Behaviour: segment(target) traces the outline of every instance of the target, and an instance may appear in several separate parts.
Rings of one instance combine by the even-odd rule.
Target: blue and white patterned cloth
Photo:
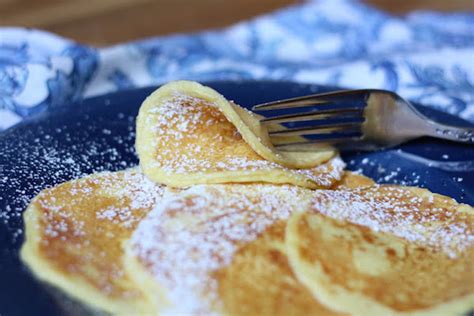
[[[383,88],[396,91],[406,98],[444,110],[474,122],[474,13],[445,14],[430,12],[416,12],[403,17],[394,17],[353,0],[321,0],[287,8],[222,30],[186,35],[160,37],[99,49],[88,47],[42,31],[17,28],[0,28],[0,130],[8,128],[28,116],[42,111],[49,107],[61,105],[83,98],[135,87],[155,85],[174,79],[189,79],[201,81],[227,79],[268,79],[315,83],[346,87]]]

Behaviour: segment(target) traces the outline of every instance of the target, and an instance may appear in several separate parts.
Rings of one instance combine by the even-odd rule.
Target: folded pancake
[[[286,243],[289,261],[299,280],[309,288],[315,297],[332,309],[359,315],[397,315],[401,314],[440,315],[461,315],[474,308],[474,213],[472,207],[460,204],[449,198],[422,189],[392,186],[374,186],[356,190],[316,191],[311,202],[311,212],[293,214],[286,228]]]
[[[136,149],[140,159],[140,166],[145,174],[153,181],[176,187],[184,187],[196,184],[208,183],[253,182],[288,183],[310,188],[327,188],[340,179],[344,165],[333,149],[323,148],[317,152],[281,152],[276,150],[271,143],[266,132],[260,125],[258,117],[254,114],[227,100],[214,90],[194,82],[178,81],[166,84],[151,94],[142,104],[137,120]]]
[[[173,197],[169,197],[140,223],[126,247],[125,265],[128,271],[143,288],[149,299],[149,313],[195,315],[223,314],[228,315],[306,315],[310,312],[315,315],[336,315],[315,300],[307,289],[297,281],[287,262],[284,249],[284,236],[285,220],[293,212],[307,208],[311,191],[294,186],[253,184],[237,185],[200,185],[181,192]]]
[[[151,182],[135,168],[115,173],[106,172],[71,181],[43,191],[32,201],[24,214],[26,240],[21,249],[21,258],[26,263],[36,276],[60,288],[72,296],[93,307],[102,309],[115,314],[131,314],[139,311],[144,299],[142,294],[124,271],[121,258],[123,254],[121,243],[128,238],[138,223],[154,206],[161,198],[165,188]]]

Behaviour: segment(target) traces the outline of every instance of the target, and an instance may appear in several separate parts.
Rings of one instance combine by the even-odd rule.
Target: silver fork
[[[294,114],[282,115],[261,119],[261,123],[268,128],[271,142],[281,150],[308,150],[327,145],[335,146],[342,150],[373,150],[381,148],[389,148],[422,136],[429,136],[459,142],[474,144],[474,128],[461,127],[441,124],[429,119],[416,110],[414,106],[393,92],[383,90],[365,89],[363,90],[344,90],[305,96],[255,105],[252,109],[256,111],[276,110],[312,107],[311,110]],[[348,105],[337,108],[317,108],[323,104],[329,105],[341,101],[362,101],[362,106]],[[288,128],[279,128],[275,129],[276,123],[300,123],[305,121],[308,126]],[[309,134],[317,138],[308,139]]]

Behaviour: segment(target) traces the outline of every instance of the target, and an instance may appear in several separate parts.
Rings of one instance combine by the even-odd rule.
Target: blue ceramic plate
[[[53,315],[70,314],[70,310],[78,307],[47,286],[41,284],[32,277],[19,261],[18,251],[23,239],[21,214],[31,198],[42,189],[95,171],[123,169],[138,164],[133,148],[134,142],[134,119],[143,100],[154,88],[144,88],[88,99],[79,104],[66,105],[28,120],[0,134],[0,315]],[[395,183],[425,187],[435,192],[453,197],[459,201],[474,205],[474,148],[470,146],[425,138],[392,149],[371,153],[350,154],[343,157],[351,170],[358,170],[382,183]],[[213,82],[207,83],[230,99],[246,107],[262,102],[331,90],[327,87],[283,82]],[[419,106],[419,110],[431,118],[446,123],[470,126],[466,122],[455,117]]]

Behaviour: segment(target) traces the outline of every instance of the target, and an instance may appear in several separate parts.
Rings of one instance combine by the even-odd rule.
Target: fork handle
[[[454,141],[467,143],[474,144],[474,128],[468,128],[458,127],[437,123],[433,121],[429,120],[427,125],[428,129],[427,131],[428,136],[450,140]]]

